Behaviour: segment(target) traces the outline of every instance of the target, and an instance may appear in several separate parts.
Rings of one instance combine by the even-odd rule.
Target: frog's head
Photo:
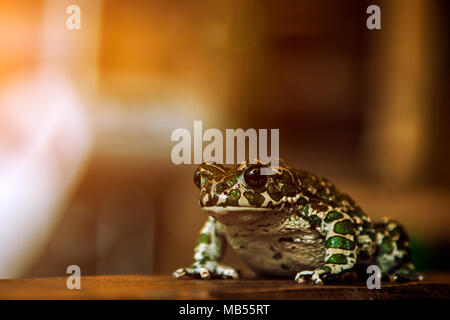
[[[199,205],[205,210],[215,215],[225,214],[231,212],[258,212],[279,210],[287,203],[292,202],[299,193],[299,187],[296,171],[286,166],[281,160],[279,165],[275,167],[262,164],[258,159],[251,163],[244,161],[239,165],[232,168],[227,168],[219,164],[211,164],[203,163],[198,167],[194,173],[194,181],[196,185],[200,190]],[[260,172],[262,168],[267,168],[274,174],[270,175],[264,175]]]

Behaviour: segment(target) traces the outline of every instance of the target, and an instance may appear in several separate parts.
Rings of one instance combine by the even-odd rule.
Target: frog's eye
[[[261,174],[261,170],[260,166],[254,165],[246,169],[244,173],[244,180],[246,184],[250,187],[255,188],[260,188],[264,186],[266,184],[267,180],[267,176]]]
[[[194,184],[200,189],[201,189],[201,174],[200,170],[196,170],[193,175]]]

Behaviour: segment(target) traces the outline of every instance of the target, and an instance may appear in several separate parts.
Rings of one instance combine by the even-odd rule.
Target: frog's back
[[[360,232],[366,229],[370,229],[373,225],[371,220],[348,194],[342,192],[328,179],[304,170],[295,170],[298,180],[301,192],[314,202],[321,202],[334,208],[338,208],[343,211],[351,215]]]

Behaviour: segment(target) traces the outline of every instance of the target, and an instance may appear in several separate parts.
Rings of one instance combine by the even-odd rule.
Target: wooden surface
[[[0,299],[334,299],[428,299],[432,298],[445,299],[450,299],[450,273],[436,273],[426,275],[426,281],[403,284],[394,284],[382,283],[381,290],[370,290],[362,283],[339,285],[328,285],[320,286],[297,284],[292,280],[267,279],[263,280],[211,280],[185,279],[175,280],[168,276],[148,276],[138,275],[116,276],[82,276],[81,281],[82,290],[67,290],[65,277],[0,280]]]

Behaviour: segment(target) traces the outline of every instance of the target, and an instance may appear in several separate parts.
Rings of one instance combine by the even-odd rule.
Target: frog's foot
[[[414,267],[411,263],[407,263],[400,267],[395,269],[388,272],[383,275],[386,278],[391,282],[400,282],[419,281],[423,281],[424,279],[423,275],[422,274],[415,271]]]
[[[317,285],[321,285],[324,284],[324,280],[330,273],[330,269],[325,266],[320,267],[314,270],[307,270],[296,273],[295,280],[298,283],[312,283]]]
[[[205,264],[194,264],[190,267],[177,269],[172,275],[175,279],[188,275],[199,276],[203,279],[220,278],[227,278],[238,279],[239,275],[237,271],[231,267],[215,263],[209,263]]]

